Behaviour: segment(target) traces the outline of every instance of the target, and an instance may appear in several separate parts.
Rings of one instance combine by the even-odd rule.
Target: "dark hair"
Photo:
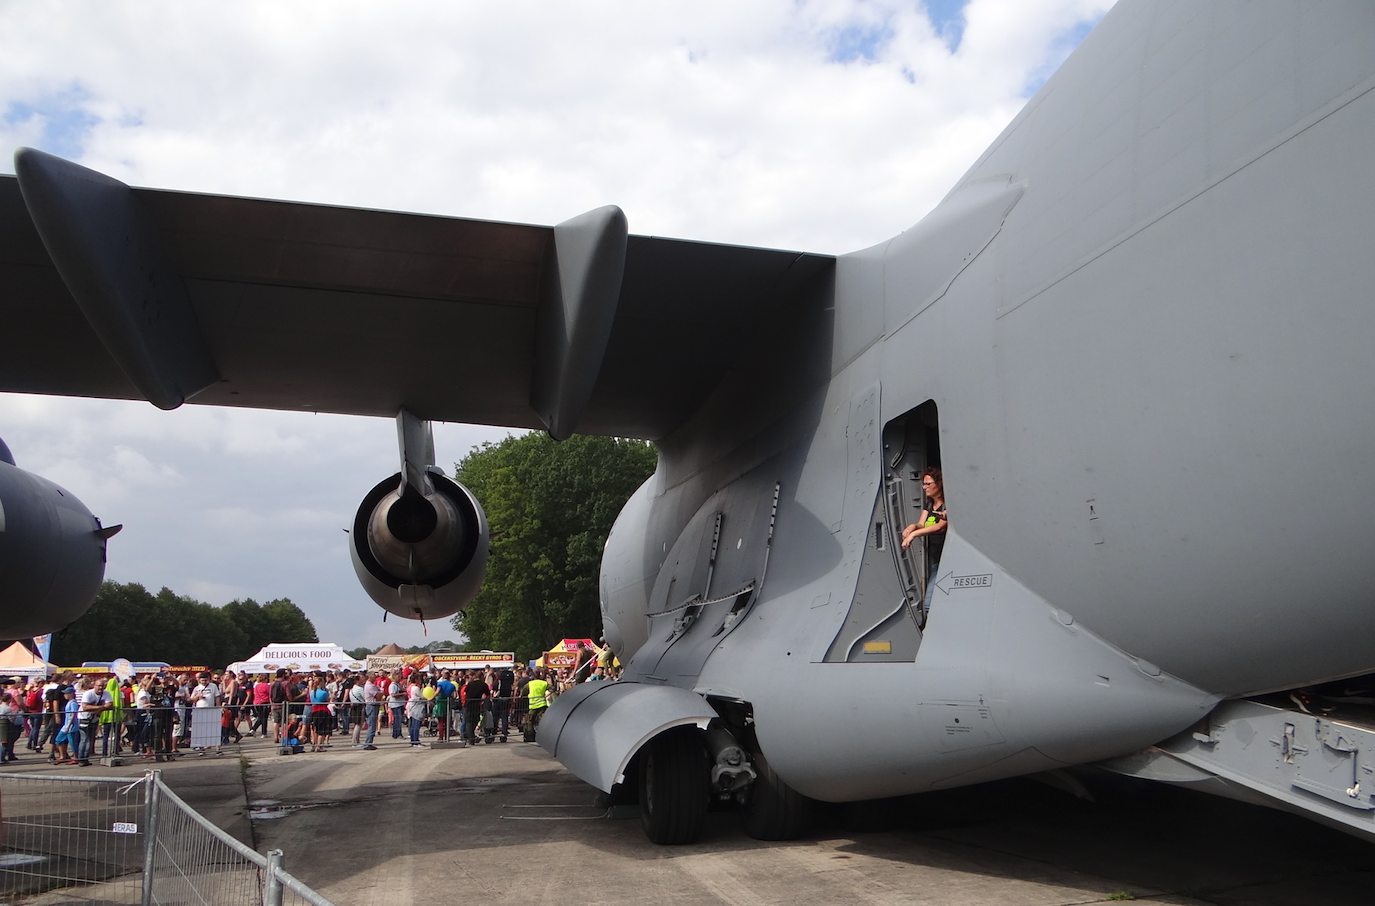
[[[938,467],[929,467],[922,470],[921,477],[931,477],[936,483],[943,494],[943,482],[941,469]]]

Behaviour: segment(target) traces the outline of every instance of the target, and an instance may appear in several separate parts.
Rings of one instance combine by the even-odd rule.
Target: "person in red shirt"
[[[266,674],[259,674],[253,684],[251,701],[253,716],[253,721],[250,726],[249,737],[253,736],[255,732],[261,732],[263,738],[267,738],[267,727],[271,698],[271,685]]]
[[[42,715],[42,690],[40,685],[35,681],[29,683],[23,703],[28,736],[26,747],[31,750],[41,752],[41,745],[39,741],[39,731]]]

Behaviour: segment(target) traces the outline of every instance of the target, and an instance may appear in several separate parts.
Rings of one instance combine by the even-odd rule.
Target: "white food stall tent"
[[[250,674],[265,673],[271,675],[282,668],[297,672],[308,672],[347,669],[353,671],[365,669],[365,663],[350,656],[338,646],[331,643],[271,643],[247,660],[230,664],[228,669],[236,673],[241,671]]]

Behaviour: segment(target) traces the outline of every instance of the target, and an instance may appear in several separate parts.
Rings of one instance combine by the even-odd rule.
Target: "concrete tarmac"
[[[253,844],[260,850],[284,849],[287,869],[340,906],[405,906],[448,903],[713,904],[798,906],[845,901],[868,904],[1021,904],[1051,906],[1138,899],[1161,904],[1277,905],[1366,902],[1375,886],[1375,846],[1289,815],[1156,784],[1104,775],[1089,778],[1093,802],[1023,778],[909,799],[890,831],[856,830],[856,815],[834,811],[802,841],[764,844],[746,837],[732,812],[712,812],[701,843],[661,848],[646,841],[636,820],[611,820],[592,804],[596,791],[571,775],[536,746],[519,742],[463,748],[412,748],[385,735],[374,752],[355,750],[337,737],[329,751],[280,757],[264,740],[245,741],[247,788]],[[234,759],[224,759],[224,771],[238,772]]]
[[[636,820],[612,820],[592,804],[596,790],[573,777],[536,746],[517,742],[464,748],[413,748],[384,734],[376,752],[352,750],[344,739],[323,753],[280,756],[270,742],[253,738],[218,755],[187,755],[163,766],[133,758],[120,767],[56,767],[27,754],[3,771],[134,777],[153,766],[190,805],[257,850],[283,849],[288,870],[341,906],[410,906],[422,904],[564,902],[582,904],[815,904],[845,901],[867,904],[1020,904],[1058,906],[1136,899],[1165,905],[1278,906],[1368,902],[1375,887],[1375,846],[1294,816],[1157,784],[1101,774],[1080,774],[1096,797],[1090,802],[1025,778],[906,799],[888,830],[865,829],[865,815],[832,808],[804,840],[766,844],[747,838],[733,812],[712,812],[701,843],[661,848],[646,841]]]
[[[1025,778],[910,798],[881,832],[864,815],[833,808],[802,841],[763,844],[744,835],[735,812],[712,812],[701,843],[659,848],[645,840],[637,819],[612,820],[591,804],[596,793],[535,746],[518,742],[465,748],[412,748],[385,735],[372,752],[350,749],[345,738],[323,753],[280,756],[268,740],[248,739],[218,755],[187,755],[163,766],[133,758],[120,767],[55,767],[21,749],[21,761],[0,771],[136,777],[152,766],[191,806],[257,850],[283,849],[288,870],[341,906],[415,906],[452,903],[711,904],[799,906],[843,901],[867,904],[1019,904],[1057,906],[1134,899],[1174,905],[1287,906],[1369,902],[1375,887],[1375,845],[1290,815],[1157,784],[1101,774],[1079,774],[1096,797],[1090,802]]]

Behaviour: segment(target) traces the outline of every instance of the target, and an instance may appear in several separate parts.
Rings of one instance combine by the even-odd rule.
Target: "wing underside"
[[[538,321],[553,265],[555,228],[147,189],[132,189],[171,267],[180,278],[219,379],[190,400],[197,404],[392,416],[403,406],[423,419],[535,429],[545,426],[530,403]],[[806,287],[833,267],[827,256],[629,235],[614,317],[595,385],[576,427],[579,432],[658,439],[673,430],[702,403],[731,359],[764,336]],[[0,390],[107,398],[145,398],[85,316],[40,237],[15,176],[0,181]]]

